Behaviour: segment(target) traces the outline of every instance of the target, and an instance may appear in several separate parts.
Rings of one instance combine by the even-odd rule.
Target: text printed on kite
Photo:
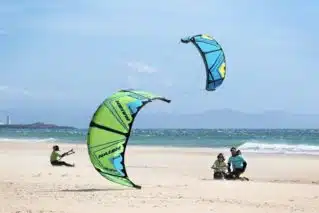
[[[223,50],[221,46],[215,39],[210,36],[206,34],[201,34],[193,36],[180,39],[182,43],[188,43],[190,42],[195,45],[195,46],[200,53],[204,62],[206,71],[206,91],[213,91],[217,89],[223,82],[225,78],[226,74],[226,64],[225,55]]]
[[[95,169],[105,178],[118,184],[139,189],[142,187],[137,185],[130,180],[126,171],[125,163],[124,163],[126,147],[129,139],[134,120],[140,110],[147,104],[155,100],[159,100],[170,103],[170,100],[160,96],[155,95],[149,92],[133,90],[121,90],[108,98],[101,104],[95,112],[89,126],[87,141],[88,151],[91,162]]]

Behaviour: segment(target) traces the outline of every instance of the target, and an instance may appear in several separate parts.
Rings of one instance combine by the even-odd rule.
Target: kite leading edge
[[[215,39],[210,36],[206,34],[195,35],[190,37],[182,38],[181,41],[183,43],[188,43],[190,42],[196,46],[201,55],[205,65],[206,73],[206,91],[213,91],[217,89],[223,82],[225,78],[226,74],[226,63],[224,51],[220,45]]]
[[[125,159],[125,150],[130,136],[131,130],[134,120],[138,113],[146,104],[155,100],[160,100],[169,103],[171,101],[163,97],[154,95],[148,92],[132,90],[121,90],[105,100],[98,108],[94,114],[89,127],[87,138],[88,153],[92,164],[97,171],[105,178],[111,181],[122,185],[139,189],[142,187],[137,185],[130,180],[127,173],[124,161]]]

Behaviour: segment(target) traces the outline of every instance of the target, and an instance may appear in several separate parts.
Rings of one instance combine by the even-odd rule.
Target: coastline
[[[166,130],[158,129],[154,130],[146,129],[135,129],[129,139],[128,146],[168,147],[185,148],[202,148],[217,149],[228,151],[230,147],[234,146],[246,153],[274,154],[289,155],[319,155],[319,130],[257,130],[232,130],[228,129],[220,130],[202,130],[164,129]],[[52,143],[86,144],[87,131],[83,130],[71,130],[65,129],[61,130],[39,129],[15,129],[8,130],[0,129],[0,143],[6,142],[43,143]]]

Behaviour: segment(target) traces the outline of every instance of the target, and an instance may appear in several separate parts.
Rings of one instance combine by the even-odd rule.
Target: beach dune
[[[65,144],[60,145],[62,152],[74,147],[76,154],[65,157],[65,161],[77,164],[75,168],[59,167],[52,167],[49,162],[49,157],[53,143],[33,143],[0,143],[0,166],[1,170],[0,185],[0,212],[6,213],[17,212],[43,213],[50,212],[81,213],[128,212],[132,213],[149,212],[153,213],[166,211],[170,212],[197,213],[214,212],[263,213],[270,212],[283,213],[294,212],[319,213],[319,171],[317,167],[319,157],[313,156],[242,153],[248,162],[247,172],[244,174],[252,180],[248,182],[240,181],[213,181],[210,167],[219,151],[205,148],[173,148],[129,146],[126,155],[127,172],[133,182],[142,186],[141,190],[134,189],[114,184],[100,176],[91,165],[85,145]],[[225,152],[227,158],[229,153]]]

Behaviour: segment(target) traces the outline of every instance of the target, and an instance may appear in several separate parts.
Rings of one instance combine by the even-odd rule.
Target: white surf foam
[[[244,151],[246,152],[267,153],[288,154],[296,154],[315,155],[319,155],[319,146],[303,144],[293,144],[275,143],[271,143],[255,141],[250,141],[245,143],[238,147],[239,149]]]
[[[1,142],[18,143],[52,143],[56,141],[58,141],[54,138],[45,138],[41,139],[35,138],[0,138],[0,144]]]

